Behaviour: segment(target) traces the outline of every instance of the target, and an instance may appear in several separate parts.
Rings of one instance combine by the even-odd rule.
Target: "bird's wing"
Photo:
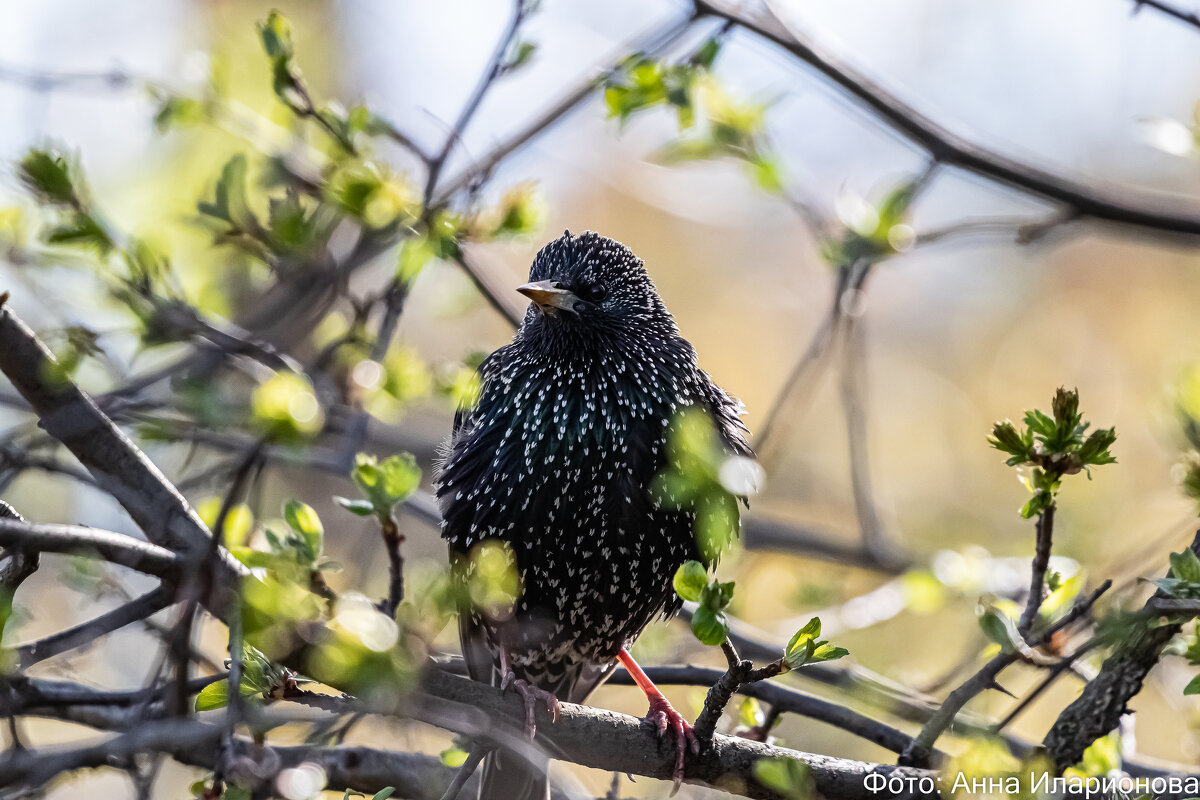
[[[740,400],[730,395],[709,379],[706,387],[705,398],[708,412],[716,424],[725,446],[736,455],[751,457],[755,455],[749,443],[749,431],[741,418],[745,412],[745,406]]]
[[[473,606],[465,587],[461,586],[462,591],[458,591],[458,624],[462,653],[467,669],[468,675],[474,680],[493,685],[498,685],[500,677],[498,667],[488,645],[487,631]],[[459,551],[451,543],[450,548],[451,574],[454,580],[465,584],[464,572],[468,555]]]

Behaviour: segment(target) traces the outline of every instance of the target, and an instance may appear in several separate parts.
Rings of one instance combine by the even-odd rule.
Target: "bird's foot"
[[[645,719],[655,730],[660,738],[665,737],[669,729],[675,738],[676,759],[673,774],[674,787],[672,794],[678,791],[684,776],[684,764],[686,752],[690,749],[694,755],[699,753],[699,742],[690,723],[677,711],[670,704],[665,697],[660,694],[649,697],[650,707]]]
[[[525,708],[525,732],[532,741],[536,733],[535,711],[539,703],[544,704],[550,714],[552,722],[557,722],[560,714],[560,706],[558,698],[552,693],[535,686],[529,682],[515,676],[513,672],[509,671],[504,674],[500,687],[503,692],[511,688],[521,695]]]

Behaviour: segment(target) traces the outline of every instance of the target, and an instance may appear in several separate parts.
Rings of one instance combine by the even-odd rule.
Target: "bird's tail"
[[[488,755],[483,762],[479,796],[479,800],[549,800],[548,759],[535,764],[523,757],[508,751],[498,750]]]

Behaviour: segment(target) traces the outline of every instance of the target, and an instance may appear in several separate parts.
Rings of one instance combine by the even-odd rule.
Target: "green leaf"
[[[247,202],[246,187],[247,160],[244,154],[238,153],[229,159],[223,167],[215,189],[214,199],[212,203],[201,201],[198,205],[199,213],[221,220],[230,222],[236,226],[243,228],[249,228],[253,218]]]
[[[1043,512],[1053,504],[1053,497],[1048,491],[1038,491],[1032,498],[1024,504],[1020,512],[1022,518],[1029,519]]]
[[[18,176],[28,189],[41,201],[59,205],[73,205],[78,202],[71,167],[64,154],[38,149],[31,149],[18,165]]]
[[[711,68],[721,48],[721,41],[714,37],[708,39],[696,52],[691,60],[694,65],[707,69]]]
[[[765,716],[760,704],[755,698],[745,697],[739,705],[738,716],[738,723],[742,728],[751,729],[763,724]]]
[[[155,128],[161,134],[172,128],[193,125],[203,121],[205,116],[205,107],[202,102],[193,98],[181,96],[168,96],[163,102],[154,119]]]
[[[706,645],[715,646],[724,642],[728,635],[728,624],[725,615],[706,606],[700,606],[693,615],[691,623],[692,630],[697,639]]]
[[[395,792],[395,788],[391,786],[388,786],[373,795],[371,800],[386,800],[392,796]]]
[[[293,46],[290,22],[276,10],[272,10],[265,21],[259,24],[260,35],[264,49],[269,57],[273,59],[283,59],[290,58],[293,54]]]
[[[1002,617],[1002,613],[993,607],[987,607],[978,616],[978,623],[988,639],[997,644],[1007,652],[1013,647],[1009,637],[1008,626]]]
[[[113,249],[114,245],[106,231],[92,216],[85,214],[75,214],[70,223],[59,226],[50,231],[45,238],[48,244],[59,244],[93,248],[101,254],[107,253]]]
[[[1107,450],[1115,442],[1116,436],[1115,429],[1111,427],[1106,429],[1099,429],[1095,431],[1085,440],[1078,453],[1079,459],[1086,465],[1100,465],[1117,462],[1115,458]]]
[[[369,500],[361,499],[352,499],[339,496],[333,496],[334,502],[352,513],[362,517],[371,516],[374,512],[374,506]]]
[[[225,707],[229,701],[229,680],[221,680],[204,687],[197,695],[195,701],[195,708],[197,712],[213,710]]]
[[[708,574],[704,566],[697,561],[691,560],[680,566],[673,579],[673,585],[676,592],[682,599],[695,602],[699,600],[702,592],[708,584]]]
[[[536,51],[537,47],[536,43],[522,40],[515,43],[504,65],[503,70],[508,71],[515,70],[528,63]]]
[[[447,767],[456,768],[462,766],[469,756],[469,752],[456,746],[452,746],[440,752],[439,758],[442,764]]]
[[[395,505],[409,498],[419,485],[421,472],[413,456],[407,453],[401,453],[379,462],[372,456],[365,454],[359,454],[351,474],[352,479],[371,503],[375,514],[385,516],[391,513]]]
[[[1025,442],[1017,432],[1012,422],[1008,420],[994,422],[992,436],[988,437],[988,442],[995,448],[1021,459],[1021,461],[1010,463],[1020,463],[1028,458],[1029,443]]]
[[[414,456],[408,453],[402,453],[388,458],[379,465],[383,474],[386,496],[392,505],[408,499],[419,486],[421,471],[417,464]]]
[[[321,521],[313,508],[307,504],[294,500],[290,500],[285,504],[284,511],[285,519],[290,527],[299,534],[306,547],[310,561],[315,561],[322,551],[324,531]]]
[[[701,606],[709,608],[715,612],[722,611],[728,607],[733,599],[735,583],[714,581],[705,586],[700,592],[699,602]]]
[[[837,647],[827,642],[820,642],[814,649],[813,654],[809,657],[809,662],[812,663],[836,660],[849,655],[848,649],[841,647]]]
[[[1183,691],[1183,695],[1193,695],[1200,694],[1200,675],[1193,677],[1185,687]]]
[[[817,639],[821,631],[821,622],[819,617],[814,617],[793,635],[784,649],[783,658],[790,669],[797,669],[811,661],[817,646]]]
[[[1172,576],[1181,581],[1200,584],[1200,560],[1192,550],[1189,548],[1179,553],[1171,553],[1169,558]]]

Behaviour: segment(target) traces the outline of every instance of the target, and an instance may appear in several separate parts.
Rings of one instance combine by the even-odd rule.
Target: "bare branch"
[[[1134,14],[1138,13],[1143,7],[1148,7],[1200,30],[1200,15],[1193,12],[1185,11],[1163,0],[1134,0]]]
[[[996,679],[1000,672],[1021,657],[1016,648],[1000,653],[994,657],[978,672],[950,693],[936,713],[928,720],[912,743],[901,755],[899,763],[912,766],[924,766],[929,764],[933,756],[932,749],[939,736],[953,723],[958,713],[969,701],[982,692],[997,686]],[[1110,580],[1104,582],[1091,594],[1077,603],[1067,614],[1050,626],[1037,639],[1037,645],[1046,644],[1056,632],[1063,629],[1087,613],[1098,599],[1112,585]],[[1097,736],[1086,742],[1091,743]]]
[[[1045,510],[1038,514],[1036,525],[1036,536],[1035,553],[1031,563],[1031,575],[1030,586],[1026,604],[1017,626],[1018,634],[1027,639],[1036,619],[1038,611],[1044,599],[1045,585],[1045,575],[1048,568],[1052,547],[1054,518],[1056,507],[1052,502]]]
[[[439,152],[430,163],[426,183],[423,194],[425,206],[429,207],[443,167],[468,126],[476,111],[492,85],[504,70],[504,60],[524,19],[526,9],[524,0],[513,0],[513,10],[511,19],[496,47],[485,72],[465,104]]]
[[[89,471],[103,489],[117,499],[152,542],[195,556],[206,556],[213,541],[203,522],[151,461],[120,431],[92,400],[68,380],[56,378],[61,372],[50,352],[7,306],[0,308],[0,369],[32,406],[45,430],[65,445]],[[232,590],[245,569],[222,549],[214,566],[214,589],[226,593]]]
[[[67,630],[17,648],[18,668],[23,670],[54,656],[86,645],[100,637],[154,614],[172,604],[171,595],[160,586],[149,592],[104,614]]]
[[[1081,216],[1163,233],[1193,235],[1200,234],[1200,215],[1180,212],[1167,205],[1146,200],[1130,200],[1131,191],[1124,188],[1115,190],[1089,185],[999,153],[960,137],[879,86],[845,62],[840,56],[827,50],[775,16],[765,4],[756,4],[753,10],[734,0],[694,0],[698,13],[732,21],[812,67],[823,76],[865,106],[875,116],[943,164],[954,166],[1025,193],[1057,202]]]
[[[100,529],[77,525],[31,523],[18,520],[0,518],[0,546],[27,550],[33,552],[93,555],[105,561],[127,567],[143,573],[168,580],[174,580],[183,568],[184,559],[172,551],[126,535]]]
[[[431,201],[433,207],[443,206],[456,194],[490,173],[507,158],[527,145],[548,128],[561,121],[580,105],[611,75],[617,70],[630,51],[643,53],[652,56],[666,49],[677,41],[691,26],[694,17],[686,16],[669,22],[622,49],[609,67],[600,71],[598,75],[587,80],[537,116],[527,125],[496,146],[490,153],[450,180]]]

